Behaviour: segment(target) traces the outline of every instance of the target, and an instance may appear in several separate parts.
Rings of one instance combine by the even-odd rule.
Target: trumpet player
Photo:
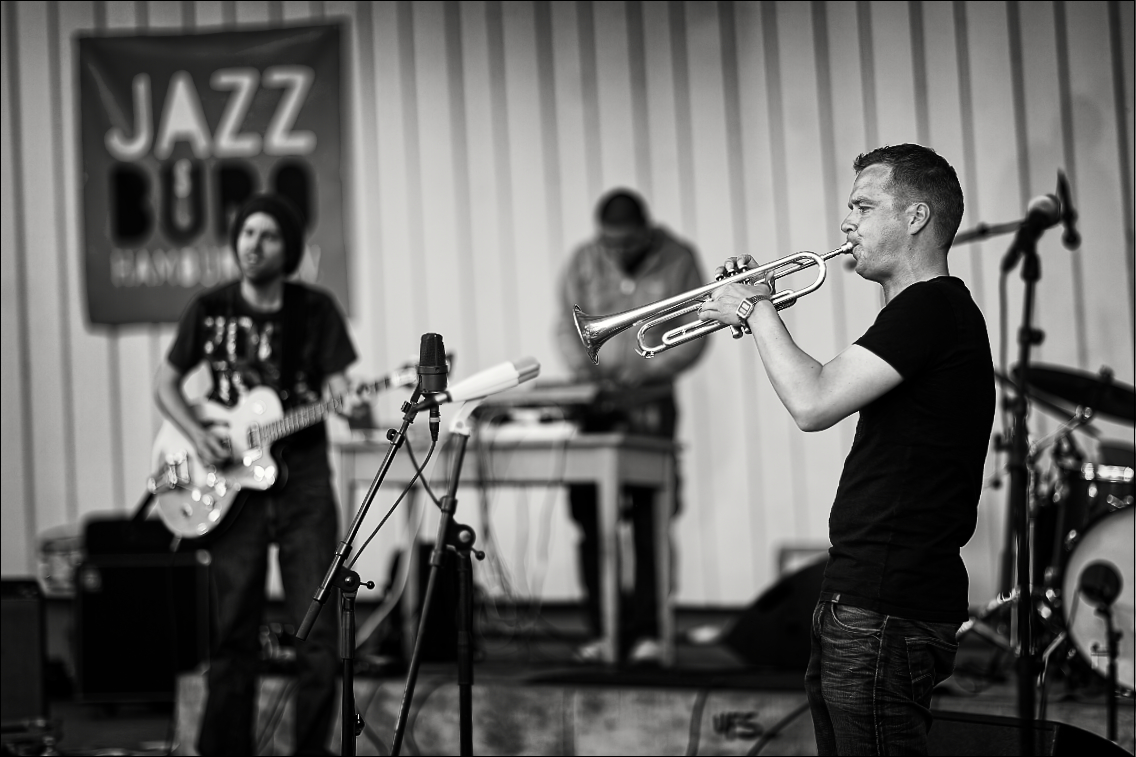
[[[775,282],[721,286],[701,307],[699,318],[748,328],[772,387],[801,430],[822,431],[857,411],[861,415],[830,512],[830,550],[821,593],[812,618],[812,651],[805,678],[819,754],[926,753],[932,688],[953,673],[957,629],[968,617],[968,577],[959,552],[975,531],[982,472],[995,409],[993,365],[985,320],[964,283],[948,273],[948,252],[964,211],[962,191],[954,169],[930,148],[906,144],[883,147],[859,156],[852,164],[856,174],[841,229],[853,247],[856,273],[882,286],[885,304],[871,327],[842,353],[823,365],[798,347],[771,302]],[[728,257],[718,275],[756,267],[751,256]]]

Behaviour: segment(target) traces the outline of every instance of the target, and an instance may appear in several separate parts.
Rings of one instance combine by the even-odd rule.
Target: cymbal
[[[1094,413],[1107,415],[1130,424],[1136,423],[1136,390],[1130,385],[1114,380],[1109,372],[1105,370],[1098,374],[1063,367],[1040,364],[1030,364],[1028,378],[1028,393],[1033,399],[1057,400],[1092,409]],[[1019,372],[1015,365],[1010,372],[1016,382]]]
[[[1037,407],[1064,421],[1070,420],[1075,415],[1076,409],[1044,398],[1035,394],[1030,398]],[[995,376],[998,381],[1012,388],[1015,392],[1019,394],[1017,385],[1014,381],[995,369]],[[1079,425],[1075,430],[1085,433],[1094,438],[1099,438],[1100,432],[1090,424]]]

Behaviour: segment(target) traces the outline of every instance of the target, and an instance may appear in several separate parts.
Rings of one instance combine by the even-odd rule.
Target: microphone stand
[[[357,710],[354,689],[354,661],[356,636],[355,601],[361,581],[360,576],[345,564],[353,548],[353,542],[376,494],[405,438],[406,433],[418,413],[417,403],[422,393],[421,381],[409,401],[402,405],[403,415],[402,424],[399,430],[389,429],[386,435],[390,445],[346,536],[339,544],[328,571],[314,595],[308,610],[295,636],[302,641],[307,638],[331,589],[339,588],[341,599],[341,620],[339,650],[342,663],[342,717],[341,754],[347,757],[355,757],[357,749],[356,740],[366,725]],[[362,585],[373,589],[375,584],[369,581]]]
[[[1017,570],[1015,615],[1017,630],[1018,703],[1019,717],[1023,722],[1021,729],[1021,755],[1033,755],[1035,746],[1034,717],[1035,700],[1034,693],[1035,670],[1032,628],[1033,602],[1029,532],[1029,505],[1030,471],[1028,428],[1028,405],[1029,365],[1033,345],[1041,343],[1044,334],[1033,326],[1036,283],[1041,277],[1040,259],[1037,253],[1037,242],[1042,230],[1031,231],[1024,229],[1016,236],[1002,265],[1011,267],[1017,256],[1021,256],[1021,276],[1025,285],[1022,320],[1018,333],[1018,372],[1016,376],[1017,396],[1014,403],[1008,466],[1010,473],[1009,502],[1016,541]]]
[[[459,412],[451,426],[451,432],[457,441],[451,469],[447,493],[441,501],[441,514],[435,545],[430,558],[430,568],[419,620],[419,628],[410,662],[391,749],[392,757],[400,754],[423,651],[423,642],[439,573],[448,551],[454,552],[458,560],[457,656],[459,697],[459,729],[460,755],[473,755],[472,711],[473,660],[472,655],[473,622],[472,601],[473,590],[471,553],[481,561],[485,553],[472,548],[477,537],[472,528],[452,520],[457,508],[456,494],[471,429],[464,420],[475,403],[468,403]]]

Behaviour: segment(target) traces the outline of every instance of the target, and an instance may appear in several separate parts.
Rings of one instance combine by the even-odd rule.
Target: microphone
[[[1024,248],[1036,243],[1045,230],[1062,222],[1060,198],[1053,194],[1047,194],[1030,199],[1027,208],[1027,215],[1022,221],[1014,240],[1002,262],[1001,269],[1003,273],[1010,271],[1017,265]]]
[[[1110,565],[1104,562],[1095,562],[1087,567],[1082,574],[1079,587],[1083,595],[1093,604],[1106,607],[1111,606],[1120,595],[1122,581],[1119,573]]]
[[[510,362],[505,362],[484,370],[457,382],[447,390],[433,394],[420,402],[415,406],[417,410],[430,409],[449,402],[460,402],[483,398],[503,391],[535,378],[540,373],[540,363],[529,355]]]
[[[1057,196],[1059,200],[1061,211],[1061,222],[1065,228],[1062,237],[1062,241],[1067,250],[1077,250],[1081,243],[1081,237],[1076,228],[1076,222],[1079,215],[1072,205],[1070,185],[1063,171],[1058,168]]]
[[[421,391],[429,397],[444,391],[447,387],[448,369],[442,335],[435,333],[426,333],[421,336],[418,376]],[[435,405],[430,407],[429,425],[432,441],[437,441],[440,423],[440,416]]]

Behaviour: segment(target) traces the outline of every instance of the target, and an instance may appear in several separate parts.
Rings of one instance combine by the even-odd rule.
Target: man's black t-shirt
[[[830,517],[831,548],[822,591],[840,595],[840,602],[910,619],[931,622],[964,622],[968,616],[968,576],[959,552],[975,531],[983,468],[995,411],[993,363],[985,321],[961,279],[941,277],[908,286],[881,311],[874,324],[856,343],[884,359],[904,377],[902,383],[861,410],[853,446],[847,458]]]
[[[280,397],[285,410],[319,401],[325,377],[344,370],[357,359],[344,320],[330,295],[302,284],[286,283],[281,310],[263,313],[252,308],[240,294],[239,281],[202,293],[189,304],[179,323],[177,335],[167,357],[168,363],[186,373],[204,360],[209,364],[213,385],[208,399],[232,408],[249,389],[268,385]],[[325,424],[318,423],[284,439],[284,460],[291,476],[309,474],[325,475],[328,470]]]

